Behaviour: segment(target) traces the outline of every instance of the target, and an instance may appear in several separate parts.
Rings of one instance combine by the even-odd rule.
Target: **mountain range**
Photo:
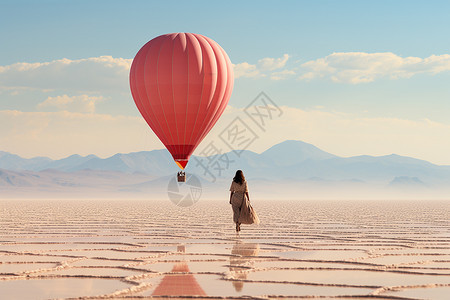
[[[223,197],[236,170],[242,169],[255,192],[260,198],[295,198],[302,197],[335,198],[364,197],[369,195],[374,198],[399,196],[424,198],[431,197],[445,198],[450,184],[450,166],[439,166],[423,160],[397,155],[340,157],[324,151],[310,144],[300,141],[289,140],[273,146],[260,154],[248,150],[228,152],[207,157],[192,156],[185,172],[196,175],[202,183],[204,194],[210,197]],[[167,150],[154,150],[124,154],[119,153],[107,158],[101,158],[94,155],[83,156],[73,155],[63,159],[55,160],[45,157],[26,159],[14,154],[0,151],[0,198],[17,197],[47,197],[51,195],[64,198],[91,197],[134,197],[153,198],[167,197],[167,182],[179,171]]]

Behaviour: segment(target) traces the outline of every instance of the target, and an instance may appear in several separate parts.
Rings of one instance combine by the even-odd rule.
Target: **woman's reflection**
[[[230,257],[230,271],[234,278],[243,280],[247,279],[247,268],[252,266],[253,262],[253,257],[258,255],[259,251],[259,244],[255,243],[246,243],[238,242],[234,244],[232,249],[231,254],[236,256]],[[242,281],[231,281],[236,291],[240,292],[243,288],[244,282]]]

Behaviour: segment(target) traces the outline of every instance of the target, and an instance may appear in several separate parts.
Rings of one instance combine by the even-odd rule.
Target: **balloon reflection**
[[[152,296],[205,296],[206,294],[202,288],[197,281],[193,274],[166,274],[163,278],[152,294]],[[190,272],[188,265],[185,261],[175,263],[171,271],[173,273],[186,273]],[[177,252],[185,253],[185,245],[177,245]]]
[[[247,275],[246,268],[252,265],[253,263],[254,256],[257,256],[259,252],[259,244],[255,243],[244,243],[238,242],[234,244],[232,249],[231,254],[239,256],[234,256],[230,257],[230,271],[234,278],[243,280],[247,279]],[[240,292],[243,289],[244,283],[243,281],[231,281],[236,291]]]

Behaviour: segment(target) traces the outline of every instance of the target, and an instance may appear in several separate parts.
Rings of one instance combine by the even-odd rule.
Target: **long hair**
[[[237,170],[234,179],[233,177],[233,181],[239,184],[242,184],[245,180],[244,174],[243,174],[242,170]]]

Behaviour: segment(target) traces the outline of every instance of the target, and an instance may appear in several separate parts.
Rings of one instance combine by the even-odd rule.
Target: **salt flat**
[[[115,298],[225,298],[306,298],[310,297],[333,298],[428,299],[447,299],[450,292],[450,201],[254,201],[253,205],[259,214],[261,225],[243,225],[239,236],[234,231],[231,209],[226,200],[222,202],[203,200],[188,208],[177,207],[169,201],[55,201],[33,201],[0,201],[0,299],[46,299],[63,298],[92,299]]]

